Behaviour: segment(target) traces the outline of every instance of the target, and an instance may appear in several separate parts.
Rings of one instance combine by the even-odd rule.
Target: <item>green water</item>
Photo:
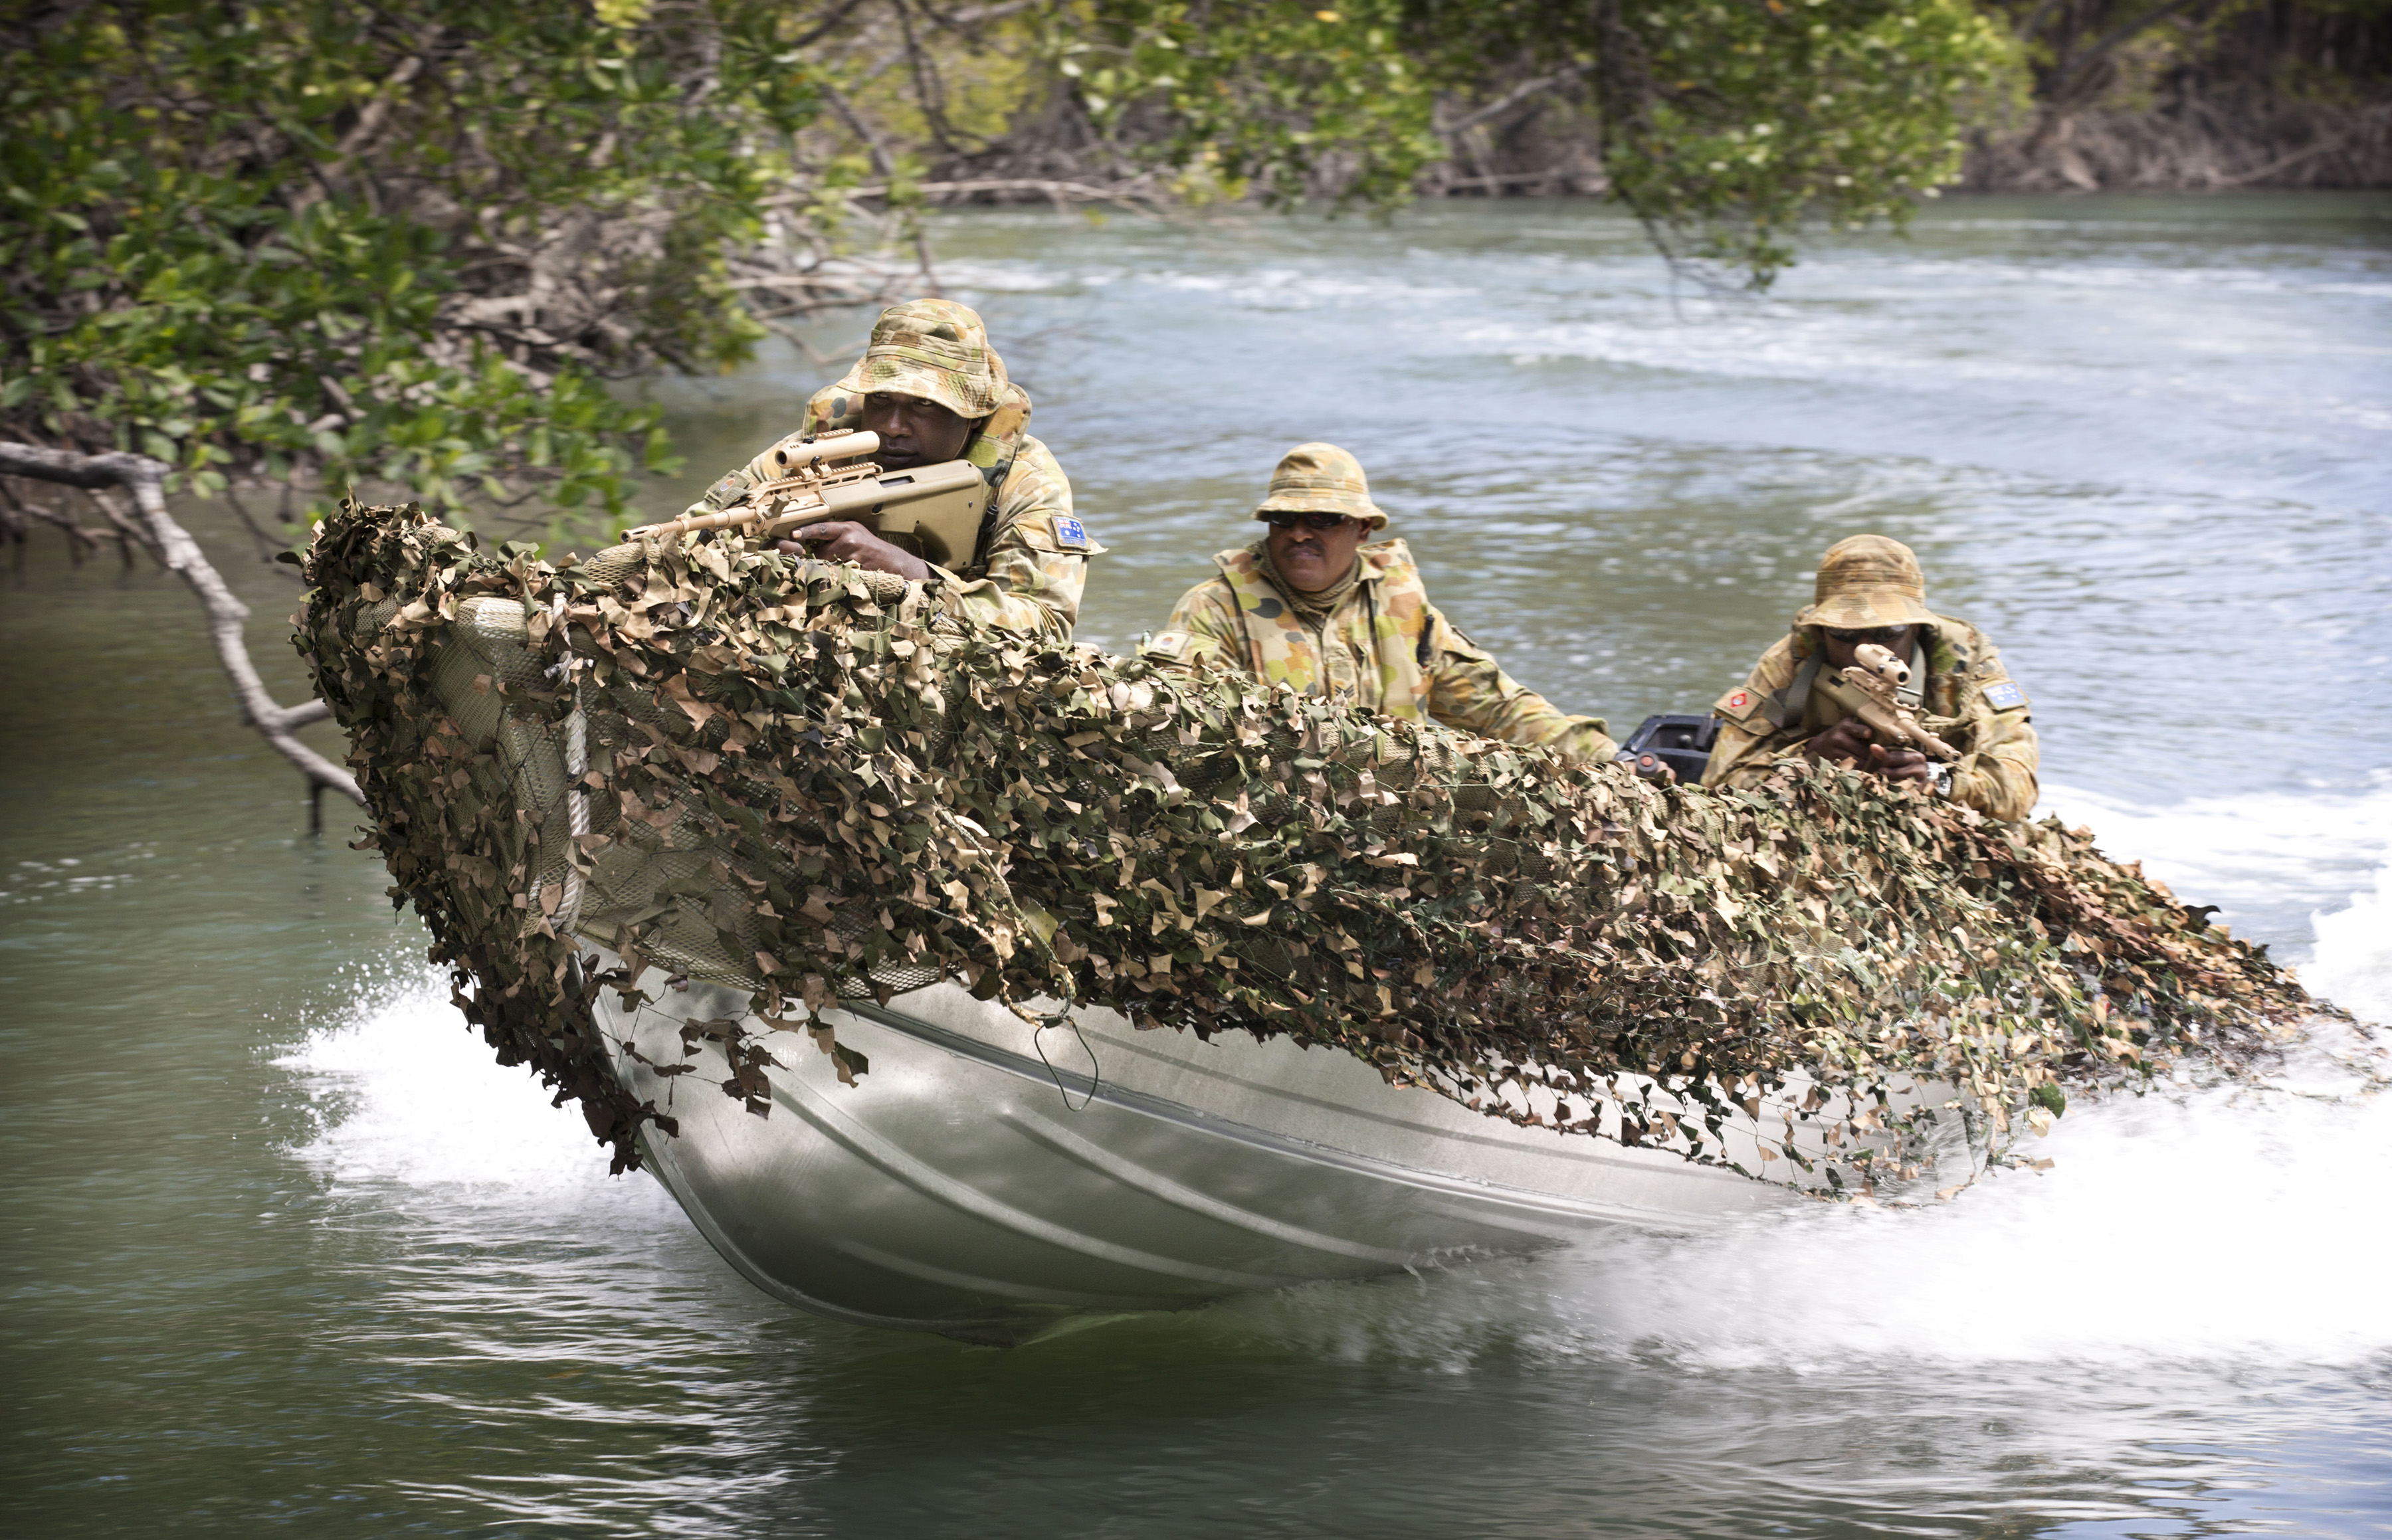
[[[613,1182],[578,1126],[463,1031],[371,857],[308,835],[295,777],[236,721],[188,599],[170,578],[36,543],[0,589],[11,733],[0,742],[0,1020],[9,1161],[0,1523],[8,1534],[1354,1535],[2380,1533],[2392,1526],[2392,1345],[2379,1188],[2392,1119],[2364,1098],[2181,1093],[2073,1112],[2052,1142],[2057,1168],[1920,1215],[1804,1214],[1701,1241],[1638,1236],[1544,1260],[1242,1301],[1183,1315],[1108,1323],[1008,1353],[837,1326],[785,1312],[734,1278],[646,1178]],[[1277,452],[1317,436],[1357,450],[1446,610],[1534,687],[1619,727],[1715,698],[1806,598],[1811,559],[1840,535],[1879,528],[1918,547],[1938,604],[1987,627],[2036,701],[2048,802],[2358,999],[2392,992],[2383,874],[2392,842],[2392,206],[2378,197],[1982,201],[1940,208],[1910,244],[1868,239],[1822,250],[1761,303],[1674,291],[1623,221],[1572,203],[1447,205],[1382,226],[1247,221],[1192,229],[1009,213],[955,217],[940,232],[949,284],[984,309],[1101,541],[1083,634],[1125,645],[1232,543]],[[645,504],[660,511],[785,428],[819,374],[780,356],[731,380],[661,385],[692,466]],[[217,515],[190,518],[256,611],[251,643],[280,700],[305,692],[278,623],[298,593]]]

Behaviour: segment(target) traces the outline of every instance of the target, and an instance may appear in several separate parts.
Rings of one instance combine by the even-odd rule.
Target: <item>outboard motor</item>
[[[1625,743],[1616,757],[1617,761],[1632,766],[1641,777],[1658,779],[1661,766],[1667,765],[1681,784],[1699,783],[1719,730],[1719,719],[1708,715],[1658,714],[1647,717]]]

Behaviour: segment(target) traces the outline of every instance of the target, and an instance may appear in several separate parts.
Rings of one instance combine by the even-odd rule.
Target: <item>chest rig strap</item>
[[[970,565],[960,574],[968,579],[976,581],[987,575],[990,547],[1003,528],[998,510],[1003,483],[1009,474],[1019,455],[1020,442],[1015,438],[1009,452],[1003,438],[986,439],[998,451],[993,463],[980,468],[990,491],[987,511],[983,514]],[[977,444],[968,443],[964,453],[968,459]],[[982,430],[975,434],[975,440],[987,438]]]

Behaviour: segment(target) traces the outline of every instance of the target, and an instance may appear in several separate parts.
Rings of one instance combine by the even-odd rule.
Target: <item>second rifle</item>
[[[1961,757],[1960,753],[1929,731],[1899,698],[1898,689],[1909,681],[1911,667],[1888,649],[1873,643],[1862,643],[1855,651],[1855,665],[1838,671],[1823,668],[1811,686],[1835,706],[1869,727],[1878,743],[1894,747],[1914,747],[1939,762],[1950,763]]]

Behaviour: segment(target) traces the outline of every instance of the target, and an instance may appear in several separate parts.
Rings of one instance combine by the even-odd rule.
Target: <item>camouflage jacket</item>
[[[2039,751],[2027,697],[2008,677],[1992,642],[1972,625],[1941,616],[1922,633],[1923,674],[1913,658],[1915,703],[1905,696],[1927,728],[1962,753],[1954,769],[1950,797],[1999,821],[2026,818],[2036,799]],[[1722,726],[1702,780],[1709,787],[1757,785],[1780,757],[1799,754],[1808,738],[1842,718],[1808,683],[1826,660],[1815,628],[1798,628],[1762,655],[1743,686],[1729,692],[1712,708]]]
[[[1563,713],[1505,674],[1491,656],[1453,627],[1430,602],[1404,541],[1396,539],[1361,548],[1362,577],[1325,624],[1316,628],[1303,619],[1287,595],[1264,571],[1255,548],[1220,552],[1215,559],[1220,573],[1183,595],[1164,629],[1146,641],[1145,654],[1158,660],[1188,662],[1211,657],[1240,666],[1255,677],[1310,693],[1346,695],[1372,711],[1404,719],[1432,718],[1462,731],[1522,745],[1549,745],[1573,759],[1607,760],[1617,751],[1602,719]]]
[[[1103,552],[1073,515],[1071,485],[1046,446],[1025,431],[1032,404],[1020,387],[1008,384],[1003,404],[968,442],[962,456],[979,466],[996,492],[972,562],[961,570],[933,569],[952,588],[968,619],[1060,643],[1071,641],[1086,581],[1087,557]],[[728,506],[750,489],[781,474],[773,462],[775,452],[803,437],[862,427],[862,396],[830,386],[814,394],[799,429],[713,485],[690,512],[702,513]]]

